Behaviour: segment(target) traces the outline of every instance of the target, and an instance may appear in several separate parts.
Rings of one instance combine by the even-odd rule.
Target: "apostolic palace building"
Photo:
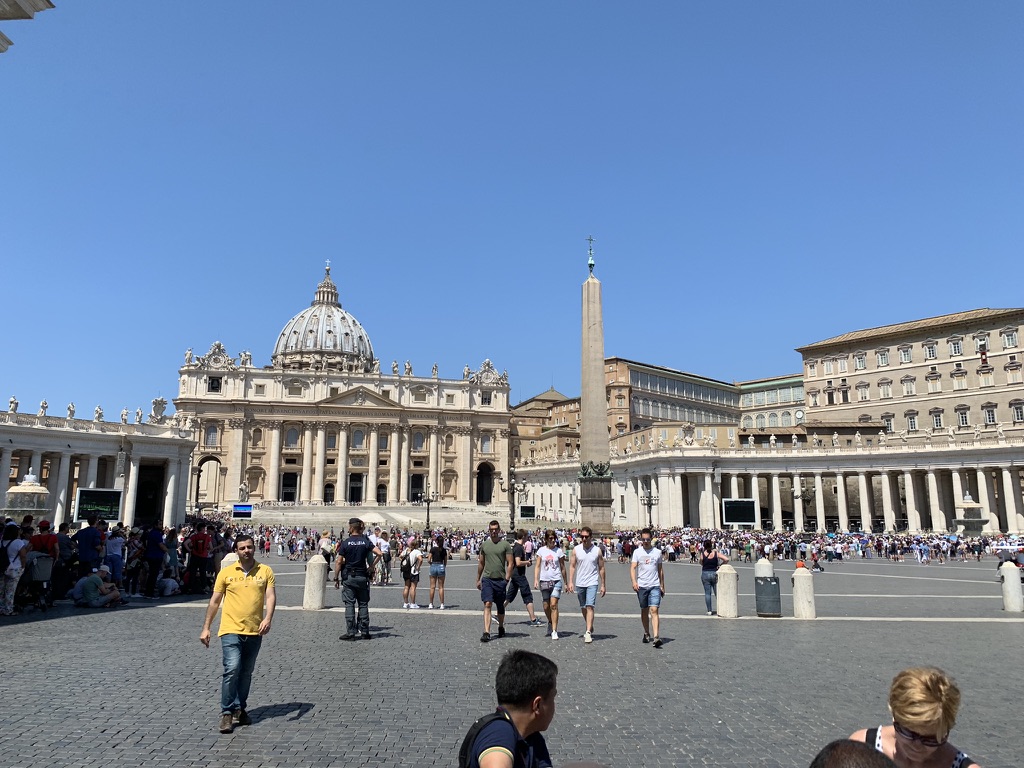
[[[513,504],[534,507],[538,519],[569,523],[579,518],[581,401],[552,389],[512,407],[508,379],[487,360],[475,371],[466,365],[458,378],[414,374],[409,361],[381,363],[362,324],[342,308],[329,266],[310,303],[284,324],[267,365],[255,365],[249,352],[233,354],[216,341],[204,355],[188,350],[178,373],[176,414],[164,416],[164,401],[154,400],[151,414],[122,412],[120,421],[106,422],[100,408],[89,418],[51,416],[44,401],[36,414],[20,413],[14,396],[0,416],[0,475],[9,478],[0,499],[32,469],[49,492],[49,510],[56,521],[74,518],[78,489],[121,489],[121,520],[181,523],[187,513],[245,502],[286,512],[297,507],[368,505],[407,508],[428,498],[450,509],[483,509],[506,520],[510,480],[516,480]],[[1024,309],[979,309],[848,333],[800,347],[801,372],[745,382],[729,382],[619,357],[604,359],[608,456],[613,479],[609,531],[645,525],[721,527],[726,499],[753,502],[755,527],[804,530],[949,530],[1024,531],[1021,470],[1024,465],[1024,352],[1018,344]]]

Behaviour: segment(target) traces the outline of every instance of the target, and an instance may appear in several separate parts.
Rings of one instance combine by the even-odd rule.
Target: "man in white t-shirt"
[[[602,598],[605,594],[605,567],[601,549],[593,540],[592,530],[587,526],[580,529],[581,543],[573,548],[570,556],[569,569],[569,582],[566,588],[567,592],[576,592],[585,622],[584,643],[593,643],[592,635],[596,602],[599,593]]]
[[[640,546],[634,552],[631,559],[630,572],[633,589],[637,593],[641,610],[640,617],[644,632],[642,641],[645,645],[653,639],[654,648],[661,648],[659,609],[661,598],[665,595],[662,551],[653,545],[651,528],[644,528],[640,535]]]

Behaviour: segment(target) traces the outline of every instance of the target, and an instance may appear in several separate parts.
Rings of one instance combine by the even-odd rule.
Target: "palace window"
[[[933,424],[933,429],[939,430],[943,428],[943,416],[941,412],[932,414]]]
[[[899,350],[899,360],[901,364],[906,363],[912,363],[912,348],[908,347],[901,347]]]
[[[994,385],[994,378],[992,368],[980,369],[978,373],[979,377],[979,385],[982,387],[990,387]]]
[[[480,449],[482,453],[492,453],[492,435],[485,433],[480,436]]]
[[[937,359],[937,345],[933,342],[928,342],[924,344],[924,355],[926,360],[932,360]]]
[[[870,400],[870,386],[866,383],[857,384],[858,401],[863,402]]]
[[[413,434],[412,449],[414,451],[420,451],[424,450],[424,433],[418,431]]]
[[[969,408],[957,408],[957,421],[959,426],[963,428],[970,426],[970,417]]]
[[[982,407],[983,418],[986,425],[994,425],[997,421],[996,405],[992,404],[984,404]]]
[[[1003,347],[1004,349],[1009,348],[1014,348],[1018,346],[1018,335],[1016,330],[1004,330],[1001,334]]]
[[[295,428],[291,428],[287,430],[285,437],[285,448],[297,448],[299,443],[299,431]]]
[[[218,444],[218,427],[215,425],[206,426],[204,437],[204,447],[216,447]]]
[[[887,349],[876,351],[876,362],[877,366],[882,367],[889,365],[889,351]]]
[[[1007,384],[1022,383],[1022,371],[1020,367],[1007,369]]]
[[[778,427],[779,423],[778,414],[774,413],[770,413],[768,419],[768,427]]]
[[[830,375],[834,373],[834,361],[831,359],[827,359],[823,361],[824,375]]]
[[[908,377],[901,380],[904,396],[912,396],[916,394],[916,379]]]
[[[862,370],[866,369],[866,355],[863,353],[857,353],[854,357],[854,364],[855,370]]]
[[[891,415],[883,415],[881,418],[882,423],[886,432],[890,433],[894,432],[894,417]]]
[[[352,438],[352,448],[355,450],[360,450],[364,449],[365,433],[361,430],[356,429],[353,433]]]
[[[887,380],[883,380],[878,383],[879,391],[879,397],[882,399],[888,399],[892,397],[892,388],[891,381]]]
[[[743,417],[742,424],[743,429],[751,429],[753,426],[753,420],[751,416],[748,415]]]
[[[807,362],[807,374],[809,378],[815,378],[817,375],[817,366],[815,362]]]
[[[952,356],[959,356],[963,354],[963,349],[962,340],[958,338],[949,340],[949,354]]]
[[[953,390],[956,391],[964,390],[968,389],[966,371],[962,369],[957,369],[950,373],[953,381]]]
[[[845,357],[837,359],[837,368],[839,373],[846,373],[848,369],[848,361]]]
[[[783,411],[781,415],[781,426],[792,426],[792,417],[790,411]]]
[[[764,414],[758,414],[755,421],[757,429],[764,429],[766,426],[766,420]]]
[[[266,384],[255,384],[255,390],[254,394],[257,396],[265,396],[266,392]]]
[[[492,393],[488,391],[483,391],[485,392],[481,392],[481,406],[490,406],[492,403]]]
[[[1015,423],[1024,422],[1024,402],[1014,401],[1011,405],[1012,418]]]
[[[329,450],[337,450],[337,432],[331,431],[326,434],[326,448]]]
[[[912,432],[917,431],[918,427],[917,416],[916,414],[911,414],[906,417],[907,421],[907,431]]]

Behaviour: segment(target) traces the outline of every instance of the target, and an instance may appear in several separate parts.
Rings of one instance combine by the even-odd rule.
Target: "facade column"
[[[804,530],[804,512],[802,495],[803,495],[802,477],[798,474],[793,474],[792,478],[794,509],[794,530],[798,532]],[[795,495],[799,492],[799,496]]]
[[[913,475],[911,471],[905,470],[903,474],[908,526],[908,532],[913,533],[920,532],[921,528],[921,521],[919,512],[917,506]]]
[[[730,498],[739,498],[740,494],[739,487],[739,474],[734,472],[730,474]]]
[[[1024,531],[1024,515],[1022,515],[1022,503],[1019,470],[1015,467],[1003,467],[1001,471],[1002,477],[1002,486],[1006,509],[1007,519],[1007,531],[1011,534],[1018,534]]]
[[[96,488],[99,459],[99,457],[89,454],[80,455],[79,462],[79,482],[81,487],[88,488]]]
[[[669,527],[684,527],[683,510],[680,479],[678,473],[671,470],[666,479],[666,492],[668,496],[668,503]]]
[[[389,439],[389,469],[388,492],[388,502],[393,504],[398,502],[399,498],[400,478],[400,462],[401,428],[398,424],[394,424]]]
[[[884,525],[886,531],[895,531],[895,515],[893,502],[892,485],[890,475],[886,470],[880,473]]]
[[[22,481],[27,473],[28,469],[32,469],[40,482],[42,479],[42,451],[32,451],[27,468],[19,465],[19,472],[20,478]]]
[[[264,501],[278,501],[280,497],[281,436],[281,422],[268,422],[265,431],[269,431],[269,462],[265,486],[265,496]]]
[[[134,451],[131,456],[129,474],[126,494],[124,500],[124,505],[123,520],[126,528],[130,530],[134,526],[135,518],[136,497],[138,488],[138,482],[140,463],[140,457]]]
[[[7,505],[6,500],[8,488],[10,487],[10,475],[12,459],[13,454],[11,449],[0,449],[0,509],[4,509]]]
[[[813,476],[814,480],[815,516],[817,532],[822,532],[826,530],[825,506],[824,503],[822,473],[816,471]]]
[[[937,477],[935,469],[928,469],[926,473],[927,481],[927,491],[929,506],[930,525],[933,532],[946,530],[945,517],[942,510]]]
[[[755,523],[754,528],[758,530],[762,530],[762,512],[760,504],[760,497],[759,476],[756,472],[750,474],[749,480],[750,496],[754,499],[755,511]]]
[[[976,468],[976,474],[978,497],[977,501],[982,504],[982,513],[987,519],[983,527],[983,532],[995,533],[1001,531],[1001,523],[996,505],[993,503],[994,499],[988,470],[984,468]]]
[[[323,503],[324,499],[324,491],[326,468],[326,423],[320,422],[315,425],[316,429],[315,446],[315,474],[312,479],[312,500],[317,503]]]
[[[440,483],[439,448],[439,429],[435,424],[428,429],[429,463],[428,475],[431,488],[441,494],[442,490]]]
[[[180,459],[175,458],[168,460],[167,466],[167,474],[165,486],[165,490],[163,516],[163,524],[164,528],[172,527],[175,523],[175,507],[178,495],[178,481],[180,465]]]
[[[849,523],[846,480],[845,475],[841,472],[837,472],[835,478],[837,503],[840,531],[849,531]]]
[[[771,500],[773,528],[776,531],[782,531],[783,527],[782,516],[782,504],[781,497],[780,478],[778,473],[774,472],[771,475]]]
[[[861,525],[861,530],[867,533],[872,533],[871,500],[867,475],[863,472],[857,472]]]
[[[704,472],[702,479],[702,483],[700,492],[699,511],[700,527],[706,529],[715,528],[714,524],[712,492],[712,477],[710,472]]]
[[[229,486],[226,490],[226,497],[238,499],[238,490],[246,476],[246,458],[245,453],[247,426],[245,419],[231,419],[228,424],[234,431],[234,444],[231,451],[231,463],[236,471],[230,481],[234,483],[234,491]]]
[[[398,497],[401,504],[406,504],[410,501],[409,496],[409,473],[411,462],[411,436],[407,427],[400,434],[400,438],[402,443],[400,455],[401,457],[399,495]]]
[[[472,502],[472,439],[471,430],[466,427],[458,431],[459,451],[459,486],[458,501]]]
[[[311,496],[313,469],[313,446],[314,436],[312,424],[307,424],[304,430],[303,441],[302,464],[302,470],[300,484],[300,491],[299,500],[301,504],[309,504],[311,500]]]
[[[337,482],[337,487],[335,497],[335,503],[347,504],[349,499],[348,490],[348,461],[349,439],[349,426],[346,424],[339,424],[338,431]]]
[[[375,506],[377,502],[377,488],[379,473],[379,431],[380,425],[375,423],[370,425],[370,430],[367,462],[368,462],[367,484],[364,488],[364,502]]]
[[[66,521],[68,505],[67,500],[69,481],[71,452],[62,452],[55,463],[51,458],[51,470],[56,463],[57,469],[53,524],[55,529],[61,523]]]
[[[963,481],[959,470],[955,469],[951,471],[951,479],[953,491],[953,509],[950,517],[952,521],[957,517],[957,509],[962,502],[964,498]],[[950,523],[954,525],[955,523]]]

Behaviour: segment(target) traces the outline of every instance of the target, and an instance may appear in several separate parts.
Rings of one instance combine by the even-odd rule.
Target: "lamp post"
[[[659,500],[658,496],[652,493],[652,490],[649,488],[640,496],[640,503],[646,506],[648,514],[648,527],[653,529],[653,523],[652,512],[653,506],[657,504]]]
[[[526,488],[526,484],[522,482],[517,483],[515,479],[515,471],[514,467],[509,467],[509,482],[506,486],[503,481],[500,486],[502,492],[509,494],[510,518],[510,532],[515,532],[515,520],[516,498],[517,494],[525,493]]]
[[[426,483],[425,492],[423,499],[426,505],[426,528],[428,533],[432,533],[432,530],[430,522],[430,506],[432,502],[437,501],[439,494],[435,491],[431,492],[429,479]]]

